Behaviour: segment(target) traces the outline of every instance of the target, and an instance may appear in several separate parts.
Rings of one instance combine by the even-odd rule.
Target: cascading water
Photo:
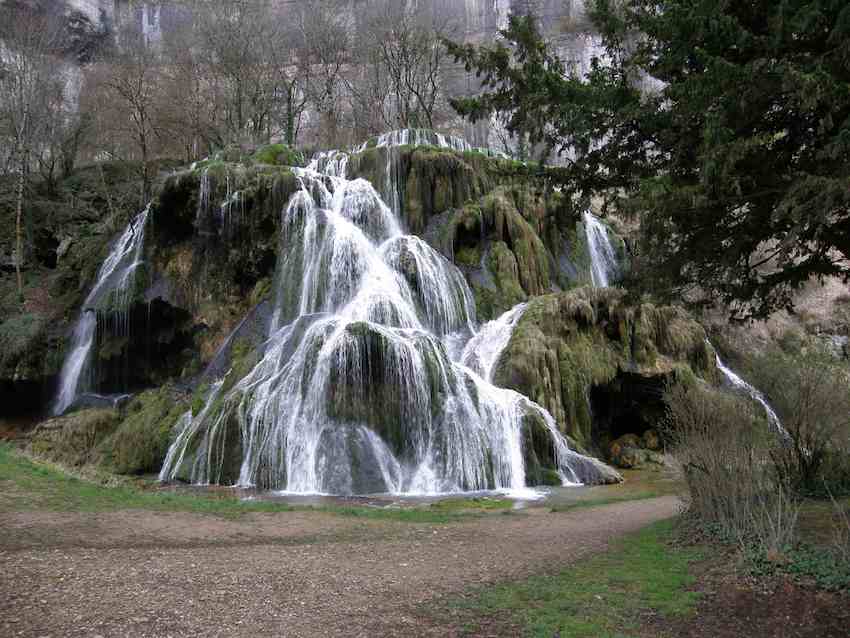
[[[488,377],[522,312],[521,307],[485,328],[476,361],[452,360],[449,344],[472,337],[476,326],[474,297],[458,269],[416,236],[403,235],[397,216],[367,181],[345,179],[346,156],[339,152],[320,154],[307,169],[294,169],[302,187],[283,212],[274,315],[260,361],[244,378],[214,385],[200,414],[184,416],[159,477],[163,480],[185,479],[199,484],[226,483],[304,493],[361,494],[384,492],[410,494],[525,488],[524,432],[535,425],[549,440],[549,454],[563,483],[597,479],[602,474],[598,462],[570,451],[550,414],[521,394],[493,386]]]
[[[583,221],[591,263],[591,278],[593,286],[601,288],[607,287],[620,276],[620,267],[614,247],[610,239],[607,228],[596,216],[586,211],[583,215]]]
[[[487,323],[481,329],[466,345],[461,356],[462,363],[477,373],[485,380],[492,383],[494,370],[502,353],[509,342],[515,328],[527,308],[527,304],[520,304],[493,321]]]
[[[401,215],[401,194],[399,174],[400,169],[398,148],[406,146],[431,146],[461,152],[477,152],[489,155],[507,158],[507,154],[486,148],[475,148],[462,138],[438,133],[429,129],[401,129],[385,133],[353,149],[352,153],[360,153],[370,148],[386,149],[387,156],[382,194],[390,209],[397,216]],[[344,177],[349,154],[337,152],[323,154],[324,162],[330,156],[332,163],[328,168],[335,169],[331,174]]]
[[[60,374],[59,389],[52,411],[54,415],[60,415],[72,405],[81,392],[85,391],[89,382],[90,354],[95,341],[98,319],[98,306],[108,298],[110,305],[110,313],[116,317],[116,328],[124,333],[129,332],[128,317],[128,308],[137,270],[142,263],[146,225],[150,210],[150,204],[128,226],[113,247],[100,269],[96,283],[84,302],[82,312],[74,330],[70,353],[64,363]]]
[[[718,354],[716,360],[717,367],[723,375],[731,387],[738,391],[745,393],[764,408],[768,420],[768,424],[780,434],[786,437],[789,435],[782,425],[780,418],[761,392],[754,387],[725,365]]]

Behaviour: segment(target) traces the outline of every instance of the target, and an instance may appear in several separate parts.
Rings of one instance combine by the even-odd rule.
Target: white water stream
[[[717,355],[716,360],[717,367],[723,375],[732,388],[746,394],[763,407],[768,420],[768,424],[780,434],[786,437],[789,435],[782,425],[780,418],[761,392],[742,378],[736,373],[724,364],[719,355]]]
[[[150,209],[149,205],[128,226],[113,247],[100,269],[96,283],[84,302],[80,316],[74,330],[70,352],[64,363],[60,374],[59,389],[52,410],[53,415],[60,415],[70,407],[81,393],[89,389],[90,379],[91,352],[96,338],[98,305],[108,299],[112,313],[117,317],[116,326],[126,334],[129,330],[128,307],[137,269],[143,263],[145,229]]]
[[[609,236],[607,227],[603,224],[601,220],[588,211],[583,214],[583,221],[586,235],[587,245],[591,261],[591,277],[593,286],[601,288],[607,287],[620,276],[620,265],[614,248]]]

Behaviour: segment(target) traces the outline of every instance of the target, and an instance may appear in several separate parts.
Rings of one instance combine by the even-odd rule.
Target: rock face
[[[563,432],[584,449],[604,453],[610,441],[628,433],[641,434],[650,429],[663,414],[661,399],[667,381],[678,375],[696,375],[710,381],[716,381],[714,354],[707,342],[704,329],[679,308],[627,303],[625,290],[582,288],[532,299],[501,359],[496,375],[497,383],[521,392],[547,408],[555,418]],[[643,394],[630,395],[630,390],[643,385]]]

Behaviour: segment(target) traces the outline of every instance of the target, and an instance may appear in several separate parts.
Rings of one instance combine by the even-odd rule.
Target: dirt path
[[[677,499],[667,497],[554,514],[542,508],[511,516],[498,514],[447,525],[428,525],[358,519],[308,512],[259,515],[232,521],[206,515],[123,512],[107,514],[25,513],[0,516],[0,635],[7,636],[376,636],[447,635],[446,626],[423,626],[416,607],[473,586],[556,570],[579,558],[603,549],[614,538],[675,514]]]

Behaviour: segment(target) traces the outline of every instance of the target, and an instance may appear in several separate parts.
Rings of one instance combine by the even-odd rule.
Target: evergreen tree
[[[481,97],[454,102],[459,113],[475,119],[496,110],[511,113],[511,127],[569,158],[558,174],[568,189],[580,195],[603,192],[621,208],[641,215],[640,262],[653,265],[651,275],[658,288],[677,294],[698,290],[700,300],[723,299],[736,317],[764,316],[780,307],[790,307],[792,290],[814,277],[850,276],[850,7],[844,0],[632,0],[594,0],[592,14],[609,54],[584,77],[569,75],[547,47],[532,16],[514,17],[504,35],[507,42],[485,47],[450,45],[451,53],[484,80],[486,91]],[[647,76],[660,81],[653,92],[637,90]]]

